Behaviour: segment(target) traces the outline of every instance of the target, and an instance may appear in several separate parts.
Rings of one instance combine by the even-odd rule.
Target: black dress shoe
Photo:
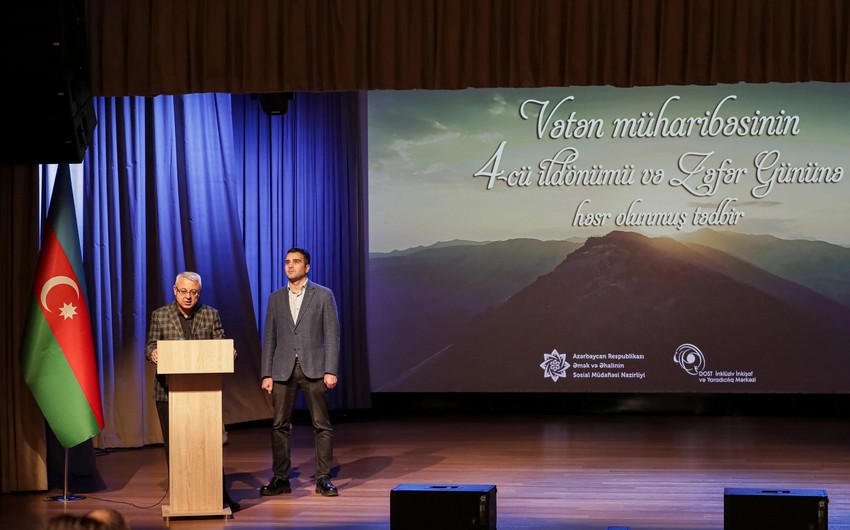
[[[260,491],[261,495],[266,496],[278,495],[284,493],[291,493],[291,486],[288,479],[282,479],[278,477],[274,477],[269,484],[262,487]]]
[[[315,492],[324,496],[337,496],[339,495],[337,487],[333,485],[328,477],[319,477],[317,479]]]

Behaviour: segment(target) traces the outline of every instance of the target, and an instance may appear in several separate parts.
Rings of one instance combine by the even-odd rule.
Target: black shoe
[[[278,477],[274,477],[269,484],[262,487],[260,491],[261,495],[268,496],[278,495],[284,493],[291,493],[291,486],[288,479],[282,479]]]
[[[317,479],[315,492],[324,496],[337,496],[339,495],[337,487],[333,485],[328,477],[319,477]]]

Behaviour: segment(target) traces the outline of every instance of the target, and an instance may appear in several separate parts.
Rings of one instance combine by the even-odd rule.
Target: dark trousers
[[[331,464],[333,457],[332,438],[333,430],[329,419],[328,410],[327,388],[322,379],[310,379],[305,376],[298,362],[296,364],[293,373],[287,381],[281,382],[275,381],[272,394],[274,411],[271,437],[272,437],[273,471],[275,478],[288,479],[291,472],[290,435],[292,428],[292,418],[297,392],[300,388],[305,398],[310,413],[314,431],[316,451],[316,478],[329,477]]]
[[[167,466],[170,462],[169,457],[169,406],[168,401],[155,401],[159,421],[162,433]]]

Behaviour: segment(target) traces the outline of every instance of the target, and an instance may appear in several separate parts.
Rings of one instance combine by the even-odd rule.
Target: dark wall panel
[[[90,143],[96,122],[90,88],[84,2],[77,0],[40,1],[5,7],[0,26],[0,66],[3,72],[2,92],[4,140],[0,144],[0,163],[26,163],[81,162]]]

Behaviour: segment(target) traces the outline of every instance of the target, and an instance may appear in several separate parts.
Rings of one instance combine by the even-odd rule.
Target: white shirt
[[[303,296],[306,289],[307,281],[301,286],[301,290],[297,293],[292,290],[291,284],[287,283],[287,288],[289,295],[289,304],[293,323],[297,323],[298,317],[303,300]]]

